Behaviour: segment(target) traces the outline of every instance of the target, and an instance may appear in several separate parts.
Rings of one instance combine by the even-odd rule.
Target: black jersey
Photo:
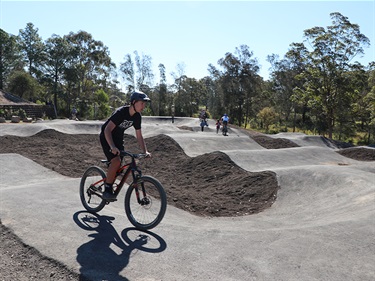
[[[115,143],[116,143],[123,140],[125,130],[133,126],[136,130],[141,129],[141,115],[138,111],[132,116],[131,117],[129,112],[130,108],[129,106],[123,106],[119,108],[113,113],[113,114],[103,125],[101,129],[101,133],[104,134],[104,130],[109,121],[111,121],[117,126],[113,129],[112,134],[112,136]]]

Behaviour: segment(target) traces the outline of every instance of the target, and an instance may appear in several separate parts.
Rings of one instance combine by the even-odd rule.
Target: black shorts
[[[118,156],[110,152],[110,148],[111,149],[105,138],[104,133],[100,133],[100,142],[104,153],[108,161],[111,161],[114,157]],[[116,146],[119,150],[124,150],[124,145],[122,140],[122,143],[121,143],[114,141]]]

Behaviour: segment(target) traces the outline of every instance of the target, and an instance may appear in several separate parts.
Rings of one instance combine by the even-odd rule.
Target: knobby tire
[[[81,179],[80,186],[80,198],[83,205],[86,210],[92,213],[96,213],[102,210],[106,204],[106,200],[104,200],[99,196],[95,193],[101,194],[104,190],[104,179],[102,182],[101,180],[106,178],[106,173],[100,168],[96,166],[92,166],[87,169],[84,173]],[[101,182],[94,187],[93,184],[100,181]]]
[[[135,182],[130,185],[125,196],[125,212],[130,222],[137,228],[143,230],[151,229],[157,226],[163,218],[165,214],[167,206],[167,200],[164,188],[158,180],[150,176],[142,176]],[[138,188],[140,197],[142,201],[148,203],[143,205],[137,201],[136,192],[136,187]],[[144,197],[142,188],[144,188],[146,193],[146,197]]]

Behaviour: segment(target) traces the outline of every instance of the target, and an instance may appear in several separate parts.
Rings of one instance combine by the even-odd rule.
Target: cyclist
[[[141,120],[142,118],[141,113],[144,109],[146,104],[151,99],[144,93],[139,91],[135,91],[131,94],[130,105],[125,105],[117,109],[102,126],[100,136],[100,142],[104,153],[109,161],[111,162],[108,169],[105,185],[105,189],[103,193],[103,199],[108,200],[116,200],[113,191],[112,185],[115,180],[117,171],[121,165],[120,150],[124,150],[124,131],[133,126],[135,130],[138,143],[142,151],[149,156],[152,156],[147,150],[146,144],[143,137],[141,129]]]
[[[221,119],[222,120],[223,128],[223,133],[226,137],[227,133],[227,127],[229,119],[229,116],[225,113]]]
[[[216,127],[217,135],[220,129],[221,124],[221,120],[219,118],[216,123]]]
[[[202,133],[204,130],[204,126],[207,126],[208,128],[208,124],[207,121],[208,115],[205,109],[202,109],[199,116],[201,129]]]
[[[78,121],[77,116],[77,110],[74,106],[71,113],[71,120],[75,120]]]
[[[199,118],[205,122],[206,122],[206,120],[208,117],[206,110],[202,109],[200,113]]]

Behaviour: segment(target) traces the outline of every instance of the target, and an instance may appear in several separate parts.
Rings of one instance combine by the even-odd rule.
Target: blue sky
[[[372,45],[365,50],[365,57],[355,59],[365,65],[375,60],[375,1],[215,1],[18,1],[0,0],[0,27],[7,32],[18,35],[20,29],[24,29],[29,21],[39,30],[39,35],[45,40],[55,34],[62,36],[71,32],[86,31],[93,35],[93,39],[102,41],[109,49],[112,60],[119,66],[126,54],[132,54],[136,49],[139,54],[151,55],[155,74],[159,74],[157,66],[161,63],[165,65],[169,82],[171,71],[176,72],[177,63],[185,63],[185,74],[190,77],[200,78],[209,75],[207,68],[210,63],[217,67],[217,61],[228,52],[234,53],[235,48],[243,44],[247,45],[259,62],[261,69],[259,74],[267,80],[270,66],[266,60],[267,55],[278,54],[281,58],[287,52],[291,43],[303,42],[303,30],[317,26],[326,27],[331,24],[330,12],[339,12],[361,27],[361,32],[369,38]]]

